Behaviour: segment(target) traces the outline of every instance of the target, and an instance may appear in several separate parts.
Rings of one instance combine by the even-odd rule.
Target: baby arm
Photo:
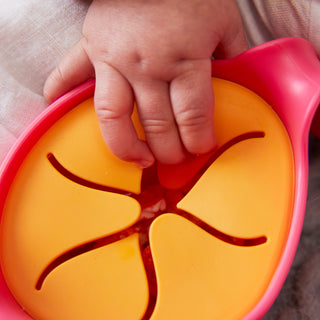
[[[83,27],[83,38],[73,50],[68,53],[48,78],[44,90],[47,101],[51,102],[70,89],[92,77],[96,77],[95,106],[103,137],[110,150],[121,159],[135,162],[142,167],[149,167],[156,159],[164,163],[177,163],[183,160],[188,153],[199,154],[208,152],[214,148],[216,144],[212,120],[214,105],[214,99],[211,81],[211,56],[218,58],[228,58],[234,56],[247,49],[240,16],[234,0],[147,0],[94,0],[89,8]],[[136,103],[140,121],[144,129],[146,142],[138,139],[131,117],[134,103]]]

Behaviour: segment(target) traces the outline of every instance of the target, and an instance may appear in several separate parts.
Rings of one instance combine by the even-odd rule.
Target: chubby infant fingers
[[[103,137],[110,150],[118,157],[124,160],[135,162],[142,167],[149,167],[156,159],[160,162],[168,164],[175,164],[184,161],[188,153],[195,154],[202,154],[211,151],[216,145],[213,124],[213,118],[214,100],[209,62],[207,67],[182,74],[170,82],[157,79],[141,78],[131,84],[124,76],[111,66],[105,63],[100,62],[95,64],[96,76],[95,106]],[[144,133],[147,142],[141,141],[138,137],[131,118],[135,99],[139,117]]]
[[[116,70],[107,64],[102,62],[95,63],[96,83],[94,99],[95,108],[98,118],[102,135],[108,147],[113,154],[123,160],[137,163],[139,166],[144,168],[152,165],[154,158],[145,141],[140,140],[137,135],[136,131],[131,118],[134,100],[132,90],[126,79]]]
[[[214,133],[213,115],[214,109],[214,96],[211,79],[210,66],[207,68],[201,69],[183,74],[173,80],[170,87],[170,92],[173,110],[182,142],[186,150],[192,154],[202,154],[212,151],[216,146],[216,141]]]
[[[84,49],[82,44],[83,40],[81,40],[70,52],[66,54],[55,69],[51,73],[45,83],[43,91],[44,96],[47,102],[51,103],[65,93],[73,88],[89,79],[94,77],[94,69]]]
[[[139,115],[139,116],[148,144],[156,159],[162,163],[173,164],[178,163],[184,160],[186,154],[180,138],[178,128],[177,128],[172,109],[169,93],[169,84],[165,81],[152,79],[148,79],[140,83],[135,83],[134,88]]]

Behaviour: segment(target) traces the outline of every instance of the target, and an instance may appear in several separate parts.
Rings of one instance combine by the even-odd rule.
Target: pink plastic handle
[[[299,38],[282,38],[284,39],[275,40],[256,47],[241,54],[233,59],[212,61],[212,75],[230,80],[246,87],[255,92],[269,103],[277,113],[286,127],[294,147],[301,143],[301,137],[309,133],[310,125],[319,101],[320,83],[320,64],[315,51],[311,44],[306,40]]]
[[[295,168],[295,186],[294,203],[292,220],[287,242],[278,268],[265,294],[253,310],[244,319],[260,319],[270,307],[279,293],[291,266],[299,240],[303,223],[307,195],[308,177],[308,138],[312,121],[320,101],[320,64],[314,49],[308,41],[300,38],[284,38],[266,43],[249,50],[230,60],[212,61],[212,75],[218,77],[232,81],[244,86],[256,93],[271,105],[280,117],[288,132],[293,148]]]

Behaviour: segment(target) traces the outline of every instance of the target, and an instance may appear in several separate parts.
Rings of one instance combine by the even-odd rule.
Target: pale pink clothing
[[[253,46],[273,39],[291,36],[295,36],[304,38],[310,41],[313,45],[318,53],[320,53],[320,0],[236,0],[242,15],[244,26],[249,44]]]

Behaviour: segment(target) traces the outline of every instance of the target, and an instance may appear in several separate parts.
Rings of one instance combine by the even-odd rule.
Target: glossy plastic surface
[[[313,47],[308,41],[300,38],[285,38],[270,42],[254,48],[230,60],[222,61],[215,61],[212,66],[213,75],[236,82],[252,90],[265,99],[275,110],[286,127],[292,143],[295,163],[295,183],[293,216],[287,242],[279,266],[267,291],[255,308],[247,315],[244,319],[260,319],[271,305],[279,292],[291,265],[298,244],[303,223],[308,183],[308,138],[312,121],[320,102],[320,67],[319,60]],[[318,117],[312,125],[319,131],[320,122]]]
[[[263,97],[277,112],[288,131],[292,144],[292,151],[286,131],[269,106],[249,90],[221,80],[215,80],[214,85],[217,106],[214,119],[221,152],[215,155],[214,161],[204,157],[194,159],[182,166],[158,166],[160,184],[168,190],[186,188],[186,177],[192,178],[209,160],[210,164],[192,187],[171,211],[163,212],[153,221],[150,231],[150,244],[157,276],[158,292],[151,319],[258,319],[266,312],[278,293],[290,266],[298,241],[303,220],[307,182],[307,138],[311,121],[319,101],[318,78],[319,64],[311,46],[301,39],[284,39],[255,48],[231,60],[213,63],[213,75],[241,84]],[[127,196],[106,194],[75,185],[67,176],[56,175],[48,163],[42,160],[52,151],[65,166],[79,176],[100,186],[106,185],[136,193],[140,192],[141,170],[114,159],[103,147],[103,142],[98,137],[98,151],[82,141],[91,141],[86,121],[73,132],[72,123],[82,123],[81,109],[94,126],[92,103],[89,99],[93,93],[93,83],[87,83],[58,101],[36,120],[12,151],[1,169],[0,202],[4,216],[1,223],[1,262],[7,280],[19,301],[40,320],[48,311],[54,320],[62,317],[68,319],[99,318],[111,315],[99,303],[101,296],[87,295],[96,290],[92,283],[101,282],[107,262],[118,260],[109,271],[133,288],[125,298],[123,286],[109,292],[104,284],[99,291],[102,295],[117,296],[126,307],[115,308],[112,318],[141,318],[148,303],[148,285],[143,270],[137,234],[127,236],[124,240],[82,254],[62,264],[45,278],[41,291],[34,288],[38,276],[51,260],[65,250],[132,225],[140,213],[136,201]],[[11,295],[4,281],[0,277],[0,316],[14,320],[31,318],[21,310]],[[77,212],[81,218],[65,220],[64,216],[70,211],[61,207],[61,196],[48,197],[61,192],[75,199],[72,206],[79,202]],[[99,214],[99,207],[108,206],[106,211],[115,210],[124,205],[129,215],[116,221],[107,220],[118,214]],[[99,223],[93,226],[86,200],[91,192],[97,206],[93,213]],[[30,213],[38,196],[41,213],[56,209],[49,217]],[[64,306],[61,292],[67,278],[68,285],[68,303]],[[89,273],[91,260],[99,260],[101,268]],[[125,268],[129,268],[137,277],[125,278]],[[41,182],[29,178],[31,173],[38,177],[50,176]],[[89,171],[83,158],[89,158],[94,164]],[[112,167],[110,181],[104,170]],[[208,225],[224,234],[214,233],[204,225]],[[22,196],[23,206],[19,205],[17,194]],[[89,283],[89,287],[79,287],[79,282]],[[68,237],[60,239],[61,229]],[[126,184],[120,172],[126,172]],[[188,213],[201,220],[190,219]],[[109,310],[116,304],[110,301]],[[52,308],[59,301],[59,309]],[[217,312],[212,315],[212,305]],[[95,315],[91,310],[101,310]],[[26,274],[21,275],[21,266]],[[179,195],[167,190],[168,194]]]
[[[214,120],[219,148],[211,155],[191,159],[182,166],[158,166],[160,185],[154,184],[163,194],[168,207],[153,217],[150,228],[150,246],[156,274],[157,296],[151,319],[228,319],[239,318],[252,308],[268,286],[281,255],[291,220],[293,190],[293,161],[290,143],[284,127],[270,106],[249,90],[227,81],[215,79],[213,83],[216,101]],[[88,99],[69,111],[51,126],[34,144],[17,170],[5,200],[1,225],[1,257],[2,269],[8,285],[21,305],[37,319],[79,319],[84,318],[141,319],[149,303],[148,284],[139,246],[139,229],[129,235],[123,231],[137,225],[144,202],[129,193],[142,194],[152,189],[140,183],[142,171],[134,165],[117,160],[107,149],[102,139],[92,100]],[[176,206],[169,203],[172,197],[182,195]],[[120,237],[109,243],[108,236],[121,233]],[[195,175],[199,175],[191,189],[187,186]],[[179,169],[184,173],[180,177],[175,174]],[[197,172],[206,166],[202,174]],[[156,205],[157,199],[149,205]]]

